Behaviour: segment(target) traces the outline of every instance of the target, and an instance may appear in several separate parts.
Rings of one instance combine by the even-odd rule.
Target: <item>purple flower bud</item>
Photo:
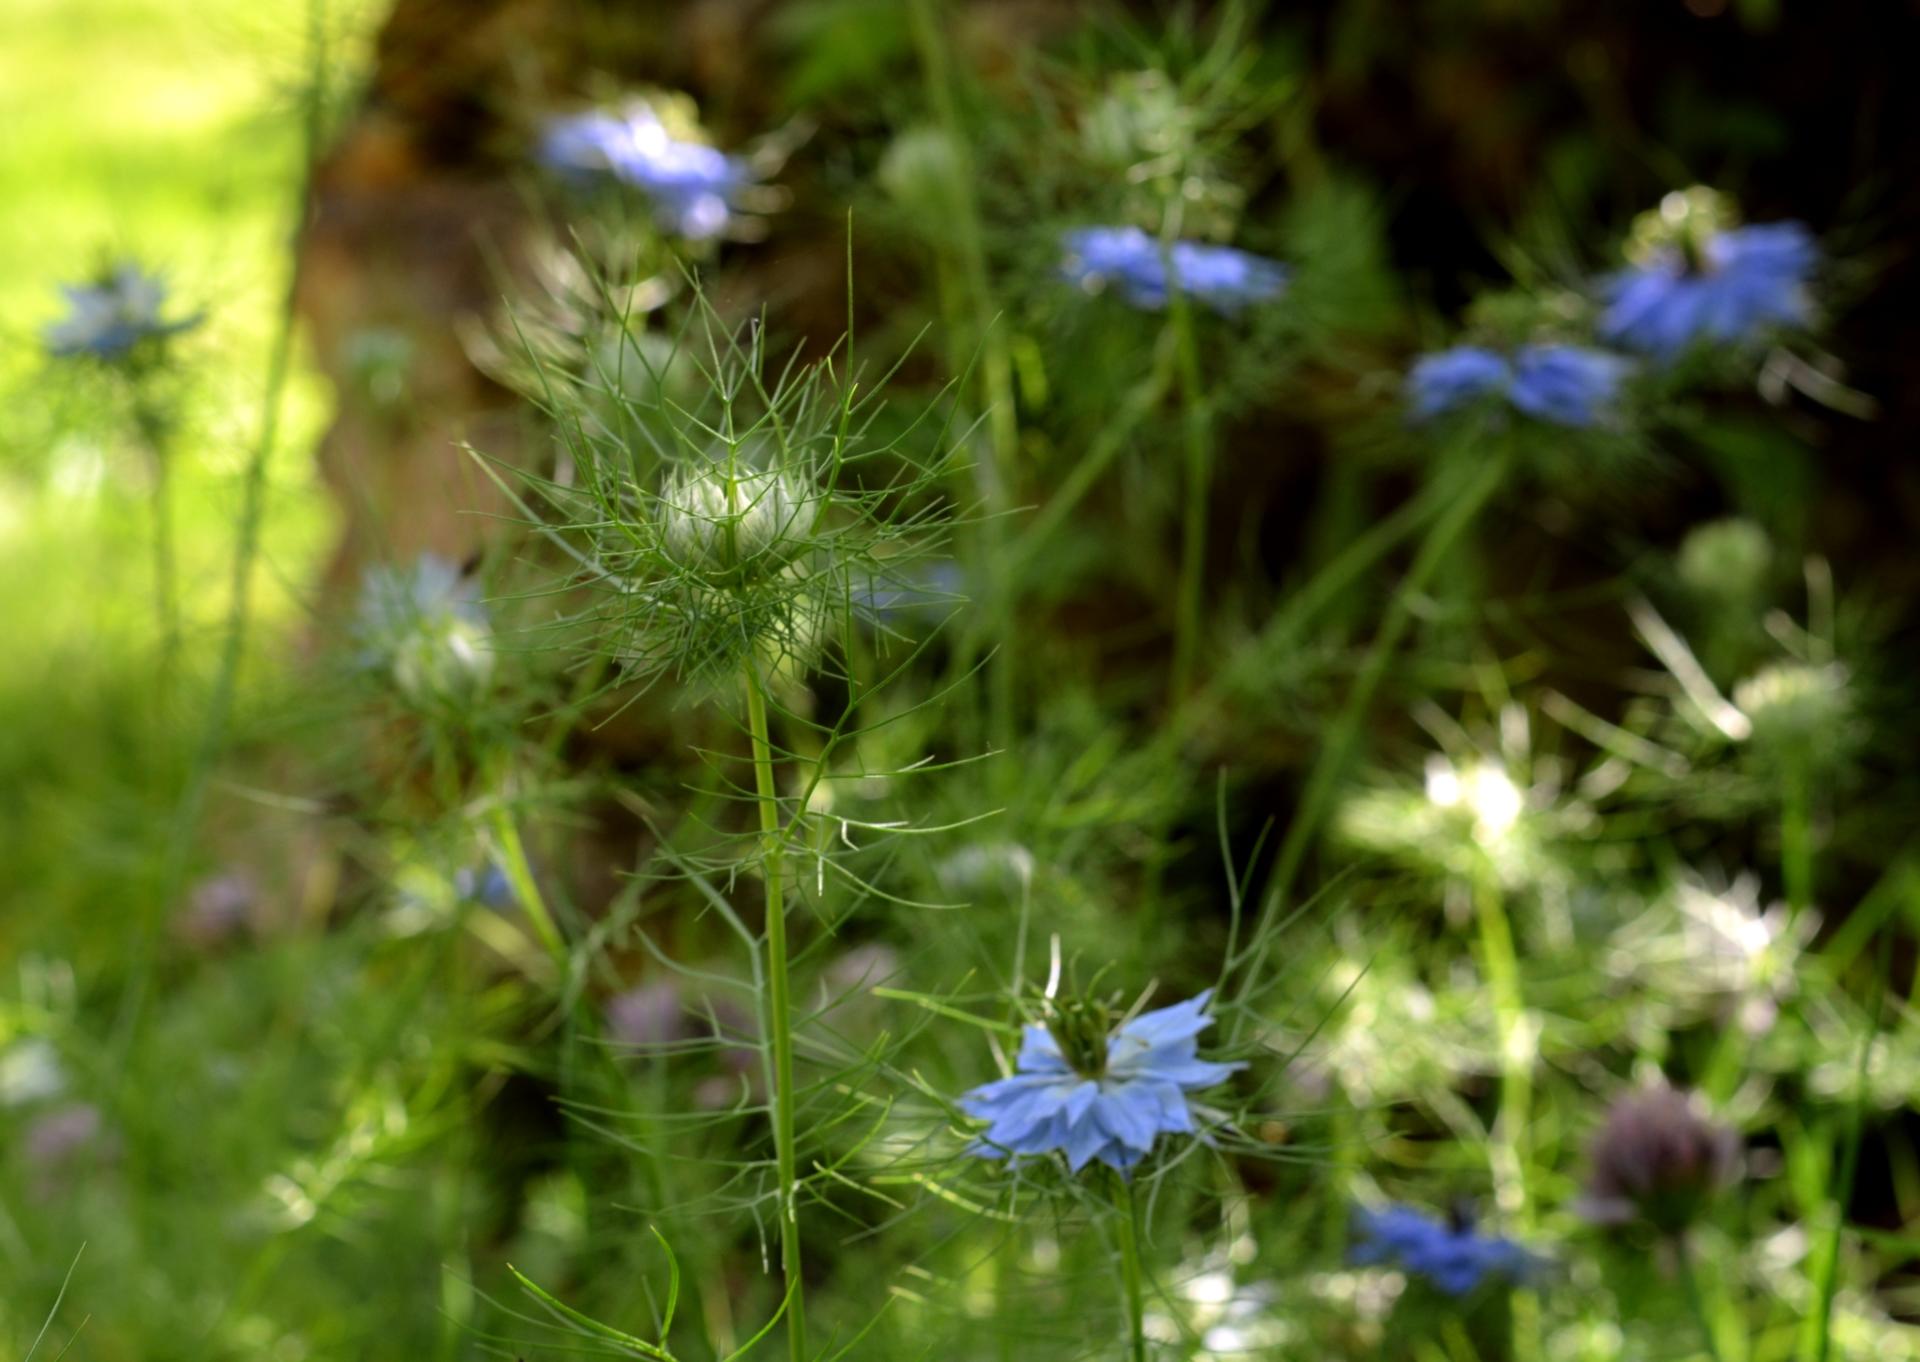
[[[228,943],[247,930],[252,910],[259,897],[258,886],[252,875],[243,870],[234,870],[201,880],[192,888],[187,905],[173,918],[172,927],[175,935],[196,951],[209,951]]]
[[[28,1188],[32,1196],[42,1201],[56,1201],[70,1194],[74,1175],[109,1161],[116,1150],[107,1132],[104,1118],[99,1108],[88,1102],[70,1102],[54,1106],[38,1114],[23,1130],[19,1147],[29,1176]]]
[[[89,1103],[77,1102],[60,1105],[42,1113],[28,1125],[23,1137],[22,1146],[28,1163],[43,1171],[50,1171],[67,1163],[96,1143],[103,1131],[103,1118],[98,1108]]]
[[[678,985],[669,980],[636,986],[609,999],[605,1007],[605,1019],[609,1038],[617,1044],[632,1047],[659,1047],[687,1037],[688,1026]]]
[[[1700,1215],[1710,1200],[1736,1177],[1742,1145],[1736,1132],[1709,1119],[1692,1097],[1664,1084],[1622,1096],[1614,1102],[1591,1148],[1591,1171],[1587,1192],[1577,1205],[1582,1215],[1598,1224],[1617,1226],[1641,1221],[1666,1234],[1678,1234]]]

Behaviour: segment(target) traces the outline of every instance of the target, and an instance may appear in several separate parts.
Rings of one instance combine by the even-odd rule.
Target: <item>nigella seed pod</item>
[[[773,575],[793,562],[807,549],[820,511],[818,498],[785,473],[774,471],[730,471],[718,467],[679,475],[663,491],[660,502],[660,544],[673,563],[714,586],[737,586]]]
[[[1591,1172],[1587,1192],[1578,1205],[1581,1213],[1593,1223],[1613,1226],[1643,1223],[1667,1235],[1678,1235],[1697,1219],[1714,1197],[1736,1178],[1742,1145],[1736,1132],[1709,1119],[1693,1097],[1664,1084],[1617,1098],[1591,1148]]]

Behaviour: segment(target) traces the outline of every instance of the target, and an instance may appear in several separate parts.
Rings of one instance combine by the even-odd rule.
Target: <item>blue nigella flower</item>
[[[595,110],[549,120],[539,146],[539,159],[553,170],[572,175],[606,174],[647,194],[664,226],[690,239],[707,239],[722,233],[730,222],[736,196],[752,179],[744,162],[708,146],[674,138],[656,113],[644,103],[636,103],[619,112]]]
[[[165,338],[199,325],[201,314],[166,321],[160,315],[167,301],[164,282],[132,263],[121,263],[93,284],[61,286],[70,306],[68,315],[45,331],[44,340],[49,352],[58,357],[90,356],[107,361],[124,360],[144,342]]]
[[[1129,1169],[1147,1155],[1160,1133],[1192,1133],[1197,1129],[1187,1094],[1222,1082],[1243,1064],[1206,1062],[1197,1057],[1197,1035],[1213,1023],[1204,1012],[1210,990],[1180,1004],[1140,1015],[1105,1037],[1104,1054],[1078,1068],[1067,1057],[1058,1038],[1044,1025],[1027,1026],[1013,1076],[972,1089],[958,1104],[969,1115],[989,1123],[973,1150],[987,1158],[1065,1152],[1071,1170],[1078,1171],[1095,1158],[1118,1170]]]
[[[1810,233],[1802,224],[1787,222],[1721,230],[1706,237],[1691,258],[1673,246],[1657,251],[1644,263],[1613,276],[1603,287],[1607,306],[1597,326],[1601,335],[1610,341],[1669,361],[1697,342],[1730,343],[1750,339],[1772,325],[1804,325],[1811,311],[1807,283],[1818,256]]]
[[[424,621],[452,618],[484,628],[488,616],[458,566],[437,554],[424,551],[410,568],[381,565],[368,569],[362,584],[359,623],[369,634],[390,635],[408,632]]]
[[[877,628],[895,628],[915,616],[937,617],[942,613],[965,603],[965,577],[955,561],[945,558],[918,565],[899,575],[877,571],[853,592],[853,604],[860,620]]]
[[[1489,1278],[1519,1281],[1534,1269],[1537,1260],[1518,1244],[1498,1236],[1477,1234],[1470,1226],[1449,1224],[1405,1205],[1391,1205],[1379,1210],[1359,1209],[1355,1222],[1356,1241],[1349,1255],[1355,1264],[1394,1264],[1454,1296],[1465,1296]]]
[[[1421,422],[1495,396],[1522,413],[1545,422],[1575,428],[1589,428],[1603,423],[1618,398],[1620,386],[1631,369],[1632,361],[1606,352],[1573,345],[1551,343],[1522,346],[1510,356],[1485,347],[1464,345],[1420,357],[1409,371],[1404,390],[1411,417]]]
[[[492,909],[503,911],[514,906],[517,897],[512,882],[504,870],[497,862],[490,860],[482,868],[464,867],[456,871],[453,878],[453,886],[457,895]]]
[[[369,570],[363,582],[356,629],[364,646],[360,660],[365,666],[387,669],[403,692],[416,699],[455,694],[489,678],[493,662],[488,614],[456,566],[435,554],[424,552],[411,568],[377,567]]]
[[[1065,278],[1091,291],[1113,286],[1130,305],[1153,310],[1165,306],[1168,296],[1168,256],[1171,260],[1173,281],[1186,294],[1223,313],[1230,313],[1247,303],[1276,297],[1286,285],[1287,269],[1280,263],[1229,247],[1184,240],[1173,242],[1164,256],[1160,242],[1138,227],[1099,227],[1070,230],[1063,239],[1067,255],[1061,271]]]

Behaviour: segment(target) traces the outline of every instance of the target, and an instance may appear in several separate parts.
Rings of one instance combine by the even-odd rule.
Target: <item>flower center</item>
[[[1106,1073],[1111,1020],[1106,1006],[1077,999],[1055,1003],[1046,1023],[1069,1066],[1084,1077],[1098,1079]]]

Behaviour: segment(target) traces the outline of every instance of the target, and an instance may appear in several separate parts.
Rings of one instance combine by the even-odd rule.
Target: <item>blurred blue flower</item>
[[[1630,360],[1603,351],[1557,343],[1522,346],[1511,357],[1486,347],[1463,345],[1420,357],[1409,371],[1404,391],[1411,418],[1422,422],[1496,395],[1522,414],[1550,423],[1575,428],[1589,428],[1603,423],[1618,398],[1620,388],[1632,365]]]
[[[200,324],[202,313],[166,321],[160,315],[167,301],[164,281],[131,263],[121,263],[92,284],[61,286],[70,306],[68,315],[47,329],[43,337],[49,353],[58,357],[91,356],[108,362],[127,359],[143,343],[177,334]]]
[[[1570,427],[1583,428],[1599,424],[1616,401],[1621,384],[1633,366],[1630,360],[1604,351],[1564,344],[1542,344],[1522,347],[1514,356],[1514,381],[1507,397],[1516,409],[1539,420]]]
[[[483,628],[487,623],[486,613],[458,567],[436,553],[423,552],[410,567],[379,565],[368,570],[363,581],[360,605],[361,629],[372,635],[389,636],[408,632],[423,622],[449,616]]]
[[[1750,339],[1770,325],[1804,325],[1811,311],[1807,283],[1818,257],[1810,232],[1800,223],[1787,222],[1721,230],[1706,237],[1691,260],[1674,246],[1657,251],[1646,262],[1611,277],[1603,287],[1607,306],[1597,328],[1604,339],[1669,361],[1697,342],[1729,343]]]
[[[1490,1277],[1512,1282],[1522,1279],[1535,1268],[1536,1259],[1513,1240],[1475,1233],[1469,1225],[1458,1226],[1434,1219],[1409,1206],[1391,1205],[1379,1210],[1359,1209],[1355,1222],[1356,1241],[1349,1256],[1357,1265],[1394,1264],[1454,1296],[1465,1296]]]
[[[915,565],[903,573],[895,574],[878,569],[853,591],[853,605],[860,621],[878,628],[893,628],[917,615],[935,618],[966,602],[964,574],[956,561],[943,558]]]
[[[1484,347],[1464,345],[1421,356],[1409,370],[1404,391],[1412,418],[1423,421],[1473,403],[1492,394],[1504,393],[1513,381],[1513,367],[1506,357]]]
[[[1070,230],[1063,239],[1067,255],[1062,267],[1063,277],[1091,291],[1113,286],[1130,305],[1154,310],[1165,306],[1168,296],[1168,257],[1176,286],[1219,312],[1230,313],[1249,302],[1269,299],[1280,294],[1288,278],[1285,265],[1234,248],[1184,240],[1174,242],[1164,256],[1160,242],[1138,227],[1098,228]]]
[[[553,170],[572,175],[606,174],[647,194],[664,226],[690,239],[708,239],[723,232],[731,220],[735,197],[752,179],[744,162],[706,145],[674,138],[653,108],[640,101],[619,112],[594,110],[549,120],[539,146],[539,160]]]
[[[357,622],[363,666],[386,669],[403,694],[416,701],[468,694],[489,677],[493,665],[489,620],[471,585],[455,565],[433,553],[423,553],[410,568],[378,566],[368,571],[363,582]]]
[[[503,911],[514,906],[518,899],[511,880],[505,871],[497,862],[489,860],[481,868],[463,867],[456,871],[453,878],[453,886],[458,896],[492,909]]]
[[[968,1115],[990,1123],[973,1150],[987,1158],[1064,1152],[1074,1172],[1096,1158],[1117,1170],[1129,1169],[1147,1155],[1160,1133],[1193,1133],[1196,1128],[1187,1093],[1219,1084],[1243,1064],[1205,1062],[1197,1057],[1197,1035],[1213,1023],[1204,1012],[1210,990],[1186,1002],[1138,1016],[1107,1037],[1104,1064],[1097,1073],[1076,1070],[1047,1026],[1027,1026],[1013,1076],[974,1088],[958,1104]]]

